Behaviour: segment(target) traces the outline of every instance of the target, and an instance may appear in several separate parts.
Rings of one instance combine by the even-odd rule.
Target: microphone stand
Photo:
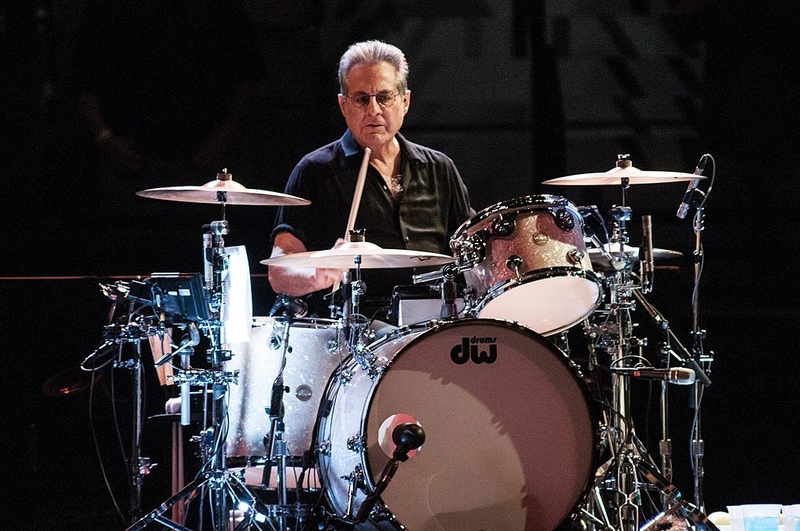
[[[699,285],[702,269],[703,257],[702,232],[704,228],[704,199],[697,207],[694,219],[695,249],[693,254],[694,262],[694,286],[692,300],[692,360],[696,366],[705,365],[705,372],[710,372],[710,365],[713,360],[713,355],[704,355],[702,342],[705,337],[706,332],[699,327]],[[701,423],[701,409],[703,390],[701,383],[696,382],[692,389],[691,406],[694,410],[694,416],[691,445],[691,453],[694,482],[694,503],[700,511],[705,511],[703,498],[704,454],[704,442],[702,438]]]
[[[290,331],[294,316],[289,305],[284,305],[284,316],[280,368],[272,385],[269,411],[270,429],[268,449],[268,454],[264,467],[262,478],[262,487],[269,488],[272,466],[273,462],[277,461],[276,481],[277,495],[277,502],[279,507],[287,507],[288,499],[286,480],[286,465],[288,454],[288,449],[284,436],[285,430],[283,397],[288,388],[284,385],[283,372],[286,366],[286,357],[290,349]],[[277,517],[280,530],[286,529],[286,515],[284,511],[280,511]]]
[[[143,478],[149,467],[149,459],[141,457],[141,440],[143,428],[143,367],[141,353],[141,340],[136,343],[136,355],[130,367],[134,376],[134,409],[130,464],[132,489],[131,490],[131,508],[130,513],[131,523],[141,517]]]

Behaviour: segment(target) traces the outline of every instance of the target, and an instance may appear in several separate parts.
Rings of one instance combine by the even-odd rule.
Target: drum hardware
[[[632,181],[626,176],[619,180],[623,195],[623,205],[610,210],[613,226],[607,231],[609,243],[604,245],[592,232],[586,236],[596,246],[589,252],[602,257],[607,265],[604,282],[609,292],[609,304],[595,312],[596,322],[587,319],[584,324],[585,334],[591,339],[589,367],[598,365],[597,351],[606,351],[610,359],[612,402],[602,430],[603,446],[611,452],[611,460],[599,468],[593,494],[581,511],[587,525],[626,530],[639,529],[644,512],[641,503],[653,486],[660,490],[663,510],[644,526],[648,529],[656,529],[659,521],[675,515],[703,527],[708,520],[702,513],[701,500],[695,505],[685,502],[670,483],[672,474],[672,443],[668,433],[667,390],[669,384],[694,385],[693,389],[711,384],[706,372],[670,330],[668,321],[644,297],[653,287],[654,261],[677,253],[654,249],[652,242],[652,223],[648,215],[642,218],[642,245],[638,249],[627,246],[627,223],[630,219],[630,210],[625,204],[625,191]],[[662,381],[661,404],[662,439],[658,443],[663,477],[649,458],[646,450],[636,436],[631,418],[629,381],[633,376]],[[634,360],[643,359],[634,350],[647,345],[647,340],[632,336],[634,325],[631,314],[638,302],[667,335],[665,342],[660,345],[659,354],[667,369],[647,368]],[[637,181],[638,184],[661,182],[659,175],[651,175]],[[695,437],[691,448],[702,458],[702,441]],[[593,176],[581,184],[613,184]],[[618,164],[620,176],[626,174],[626,163],[622,155]],[[589,207],[581,212],[585,217],[596,215],[596,207]],[[607,513],[604,497],[609,495],[614,514]],[[679,176],[682,181],[697,177],[697,173]],[[673,358],[684,367],[670,368]],[[687,193],[696,188],[696,183],[690,183]],[[633,267],[638,260],[638,271]]]
[[[428,320],[457,318],[464,311],[468,311],[469,305],[466,290],[460,287],[457,281],[458,277],[466,267],[460,267],[455,264],[448,264],[440,268],[441,269],[411,276],[414,286],[397,286],[393,289],[391,314],[396,325],[416,324]],[[439,301],[438,307],[434,313],[433,299],[434,295]],[[422,284],[439,280],[435,285],[423,286]]]
[[[202,528],[206,498],[210,509],[211,529],[220,530],[229,528],[229,521],[236,508],[244,513],[242,526],[261,520],[265,522],[271,509],[264,507],[247,489],[241,477],[226,468],[226,450],[228,394],[231,383],[238,384],[239,372],[224,370],[223,363],[232,358],[232,352],[225,347],[224,317],[225,313],[224,281],[228,268],[228,257],[224,251],[223,235],[228,234],[229,224],[223,219],[207,225],[203,235],[204,283],[200,295],[202,303],[191,305],[207,310],[207,319],[190,324],[188,341],[175,352],[166,355],[157,361],[164,364],[178,354],[183,358],[182,368],[171,379],[181,387],[181,423],[188,422],[191,408],[190,393],[191,386],[200,386],[211,391],[211,426],[201,431],[199,436],[194,439],[200,446],[203,464],[195,479],[154,510],[136,519],[127,531],[140,530],[155,522],[169,529],[186,530],[183,522],[175,522],[163,515],[178,503],[188,503],[199,497],[198,525]],[[199,329],[203,329],[208,340],[207,360],[211,365],[211,369],[194,369],[188,366],[186,353],[195,343],[199,344]],[[220,200],[224,199],[224,193],[220,191]]]
[[[151,462],[149,458],[141,455],[141,437],[143,426],[143,367],[141,355],[141,342],[157,336],[160,341],[169,340],[167,325],[185,328],[194,323],[187,324],[179,309],[186,307],[167,294],[169,290],[159,284],[161,277],[155,275],[147,280],[117,281],[114,285],[101,284],[101,290],[113,303],[109,318],[113,322],[119,302],[129,301],[128,313],[116,323],[105,326],[103,331],[104,343],[81,363],[81,368],[86,371],[96,371],[110,365],[115,369],[126,369],[133,373],[132,389],[133,397],[133,425],[129,463],[131,485],[129,514],[132,522],[141,517],[141,508],[143,479],[156,464]],[[136,347],[134,356],[123,359],[123,346],[133,343]],[[188,337],[175,355],[184,354],[192,349]],[[157,299],[153,294],[165,295]],[[195,337],[194,331],[189,337]]]
[[[597,322],[585,321],[584,330],[589,339],[590,367],[602,367],[597,352],[606,351],[609,360],[608,369],[611,375],[611,402],[608,406],[611,413],[605,417],[606,426],[600,431],[603,438],[601,445],[610,453],[610,458],[598,471],[592,498],[588,498],[582,514],[590,521],[622,531],[638,530],[643,520],[643,501],[649,497],[649,487],[644,480],[641,463],[648,459],[646,450],[636,436],[631,413],[630,394],[630,378],[644,376],[655,379],[662,379],[664,387],[670,378],[681,384],[679,378],[687,375],[645,368],[641,351],[648,343],[647,338],[636,337],[633,333],[635,326],[632,316],[637,300],[644,300],[642,293],[650,291],[653,283],[653,254],[650,216],[643,217],[643,242],[637,257],[625,251],[628,240],[627,223],[631,218],[631,208],[624,205],[625,191],[630,184],[623,177],[621,184],[623,195],[623,205],[612,208],[609,213],[611,220],[610,230],[603,226],[609,236],[609,242],[606,246],[595,237],[593,241],[611,267],[606,270],[603,280],[608,292],[608,301],[604,308],[596,311]],[[606,503],[615,510],[610,515],[606,510]],[[639,261],[638,275],[633,267]],[[596,215],[596,209],[590,209],[591,215]],[[622,158],[620,167],[626,167]]]
[[[143,479],[155,465],[149,458],[141,455],[141,438],[143,427],[143,377],[144,369],[141,356],[141,342],[157,329],[163,333],[163,326],[158,325],[155,316],[142,316],[136,311],[138,302],[134,297],[128,297],[128,282],[119,281],[114,285],[100,284],[101,291],[113,302],[109,317],[110,324],[105,326],[103,331],[104,343],[84,360],[80,366],[83,371],[94,372],[110,365],[114,369],[125,369],[132,373],[133,416],[132,433],[128,463],[130,487],[130,501],[129,516],[133,521],[141,516]],[[129,303],[129,311],[124,324],[121,322],[113,323],[118,304],[127,298]],[[123,358],[125,344],[133,344],[136,348],[133,356],[127,359]]]
[[[119,300],[131,300],[129,326],[125,328],[124,341],[130,336],[140,341],[133,324],[158,322],[155,333],[165,338],[167,319],[174,317],[174,323],[187,330],[187,337],[171,352],[164,352],[156,362],[161,367],[180,355],[182,367],[171,379],[181,387],[181,423],[189,424],[190,413],[190,387],[195,385],[211,391],[211,424],[192,439],[199,443],[203,461],[200,472],[194,481],[182,488],[156,510],[141,517],[140,476],[134,475],[132,494],[132,529],[141,529],[154,521],[169,529],[188,530],[183,524],[164,517],[165,512],[180,503],[200,499],[198,525],[202,528],[207,498],[212,520],[211,527],[218,530],[227,529],[235,505],[239,512],[237,529],[267,520],[270,516],[303,515],[307,512],[297,504],[291,507],[263,505],[247,490],[241,478],[226,468],[227,409],[230,384],[238,382],[238,371],[225,371],[223,364],[232,358],[232,352],[226,346],[232,339],[225,325],[234,312],[227,307],[225,282],[229,272],[230,256],[224,246],[223,237],[230,229],[225,217],[226,205],[307,205],[310,201],[285,194],[249,189],[234,181],[231,174],[224,170],[215,179],[200,187],[184,186],[152,189],[136,192],[138,196],[179,202],[217,204],[221,206],[222,219],[204,226],[203,243],[204,277],[175,274],[154,274],[145,282],[134,281],[129,284],[101,287],[113,302],[112,317]],[[200,343],[200,330],[208,339],[207,360],[212,366],[207,370],[194,370],[189,363],[193,348]],[[138,455],[142,405],[137,400],[132,467],[148,462]],[[100,360],[112,346],[107,337],[106,343],[84,361],[87,368],[104,365]],[[123,364],[137,370],[138,377],[134,392],[141,394],[141,364],[138,359]],[[155,315],[143,317],[136,308],[137,303]],[[209,417],[206,410],[203,416],[205,426]],[[113,343],[121,343],[124,339],[118,338]],[[203,407],[208,408],[208,398]]]
[[[285,425],[284,420],[284,393],[290,390],[285,386],[283,374],[286,366],[286,357],[289,349],[290,330],[294,313],[290,311],[284,311],[285,319],[283,327],[282,343],[280,349],[281,355],[278,372],[272,385],[271,392],[270,406],[266,412],[269,416],[270,422],[270,431],[265,436],[265,441],[268,451],[262,478],[262,486],[269,487],[273,461],[277,463],[277,497],[279,506],[287,506],[288,498],[286,481],[287,459],[289,455],[288,448],[284,436]],[[278,516],[279,529],[284,530],[286,522],[284,516]],[[291,310],[291,304],[289,304],[285,310]]]
[[[440,315],[441,319],[457,318],[458,314],[457,300],[458,298],[458,289],[456,281],[458,273],[458,268],[452,265],[447,265],[442,268],[443,281],[441,290],[442,296],[442,305]]]
[[[278,504],[285,506],[288,502],[286,479],[287,459],[290,455],[284,436],[285,425],[284,420],[284,393],[289,392],[290,388],[284,385],[283,371],[286,365],[286,357],[289,350],[290,331],[293,318],[299,315],[305,315],[307,308],[301,301],[284,295],[279,295],[270,313],[274,315],[282,309],[282,313],[285,318],[279,349],[281,353],[278,372],[272,385],[271,392],[270,404],[266,411],[270,420],[270,429],[263,439],[268,450],[261,481],[262,487],[269,488],[273,461],[278,463],[277,483]],[[282,530],[284,525],[281,520],[280,525]]]
[[[714,357],[713,352],[704,352],[703,341],[706,336],[706,331],[701,329],[699,323],[699,286],[705,258],[703,250],[702,237],[705,220],[705,205],[713,188],[716,165],[712,154],[703,154],[697,163],[694,174],[694,180],[689,184],[676,214],[678,218],[683,219],[691,207],[695,206],[695,214],[693,218],[693,230],[695,235],[694,264],[694,288],[692,292],[692,325],[691,334],[692,342],[690,359],[695,369],[700,377],[694,387],[691,397],[691,406],[695,413],[693,424],[691,452],[694,486],[694,502],[699,511],[704,511],[703,490],[702,479],[704,475],[703,461],[704,457],[704,443],[701,433],[702,429],[701,407],[704,388],[711,384],[705,375],[709,372]],[[703,178],[703,174],[709,160],[713,171],[707,191],[704,193],[696,187]],[[702,370],[698,366],[702,364]]]

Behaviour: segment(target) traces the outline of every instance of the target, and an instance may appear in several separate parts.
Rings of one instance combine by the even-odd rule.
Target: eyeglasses
[[[396,97],[402,95],[401,93],[395,93],[391,91],[385,90],[373,94],[369,94],[364,92],[360,92],[353,94],[348,94],[344,96],[351,101],[355,107],[362,109],[368,106],[372,97],[374,97],[379,106],[383,108],[391,107],[394,103]]]

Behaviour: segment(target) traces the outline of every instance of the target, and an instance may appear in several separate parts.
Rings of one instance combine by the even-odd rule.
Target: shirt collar
[[[351,131],[347,129],[341,140],[343,150],[346,157],[350,157],[356,155],[363,154],[363,150],[353,136]],[[409,142],[398,132],[396,136],[400,145],[402,153],[410,159],[425,161],[424,157],[418,147],[414,144]]]

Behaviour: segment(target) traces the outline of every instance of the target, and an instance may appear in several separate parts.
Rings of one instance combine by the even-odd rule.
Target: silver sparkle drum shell
[[[594,273],[585,243],[582,217],[573,203],[560,196],[536,195],[527,196],[496,204],[480,212],[456,231],[450,242],[454,255],[462,268],[466,284],[474,293],[476,301],[471,312],[475,316],[516,321],[543,335],[551,335],[573,326],[589,315],[599,304],[602,298],[601,282]]]

